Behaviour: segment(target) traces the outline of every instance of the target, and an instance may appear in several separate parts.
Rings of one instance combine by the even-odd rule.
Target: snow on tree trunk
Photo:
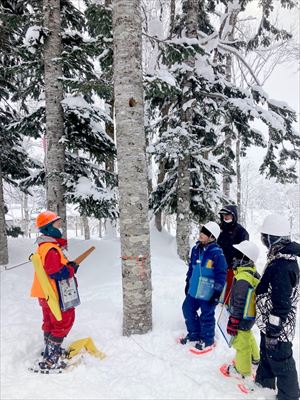
[[[142,65],[142,32],[140,0],[114,0],[113,5],[114,62],[114,78],[115,120],[117,147],[120,217],[120,228],[123,284],[123,334],[127,336],[134,334],[143,334],[152,329],[152,297],[148,208],[147,174],[145,148],[144,111]]]
[[[46,135],[47,139],[46,168],[47,204],[47,208],[57,213],[62,219],[62,223],[64,236],[66,236],[66,205],[64,197],[63,178],[65,167],[65,147],[62,140],[64,127],[63,112],[61,102],[63,98],[63,91],[62,82],[58,79],[62,77],[62,67],[60,61],[62,44],[61,43],[61,28],[60,5],[60,0],[43,0],[44,10],[44,23],[45,27],[49,32],[45,42],[44,59],[45,85],[46,119]]]
[[[3,188],[2,169],[0,164],[0,265],[4,265],[8,263],[8,252],[7,237],[5,223],[5,212],[4,201]]]
[[[190,246],[189,242],[190,228],[190,182],[191,178],[190,171],[190,157],[188,154],[186,140],[182,139],[182,147],[184,158],[179,160],[178,165],[177,192],[177,226],[176,230],[177,250],[178,255],[182,260],[187,261],[189,256],[189,250]],[[186,36],[190,38],[197,38],[198,17],[199,11],[199,2],[194,0],[188,0],[186,30]],[[187,110],[182,112],[182,122],[189,122],[192,118],[193,111],[189,107]],[[187,89],[186,88],[191,86],[192,82],[187,78],[183,85],[183,93],[185,93]],[[193,68],[195,63],[194,58],[190,58],[186,63]]]

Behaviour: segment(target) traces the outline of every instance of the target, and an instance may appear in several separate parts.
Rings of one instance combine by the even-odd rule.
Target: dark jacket
[[[229,308],[230,315],[240,320],[238,328],[240,330],[246,331],[251,329],[256,320],[244,319],[244,312],[248,293],[249,289],[256,288],[260,276],[256,271],[255,265],[249,261],[249,264],[238,267],[234,272],[234,279],[232,287],[230,299]]]
[[[189,268],[187,272],[186,281],[189,287],[188,292],[192,297],[196,296],[197,289],[200,275],[200,268],[205,268],[209,263],[209,267],[213,273],[214,285],[215,290],[221,293],[225,284],[226,278],[227,265],[222,249],[214,242],[204,246],[198,241],[192,250],[189,264]]]
[[[249,240],[249,235],[245,228],[236,221],[238,221],[237,210],[236,206],[232,205],[227,206],[223,207],[221,211],[225,210],[233,216],[233,222],[229,223],[224,222],[223,216],[224,215],[220,214],[221,220],[220,229],[221,227],[221,232],[218,239],[217,243],[219,244],[223,251],[228,265],[228,268],[232,268],[233,259],[236,254],[236,249],[231,245],[238,244],[245,240]]]
[[[296,256],[300,257],[300,245],[295,242],[290,242],[283,246],[275,246],[270,251],[268,255],[268,261],[260,282],[256,290],[256,297],[257,325],[262,332],[266,334],[266,324],[268,323],[270,314],[280,317],[282,328],[280,336],[280,340],[285,342],[292,341],[295,334],[297,307],[297,303],[299,299],[299,268]]]

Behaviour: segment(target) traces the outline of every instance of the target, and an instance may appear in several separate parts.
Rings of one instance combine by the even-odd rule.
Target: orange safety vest
[[[59,252],[61,260],[61,264],[65,265],[66,263],[67,265],[68,260],[64,255],[60,247],[55,243],[49,243],[44,243],[40,246],[38,246],[38,248],[37,253],[40,255],[43,266],[44,266],[46,256],[49,250],[53,248],[57,250]],[[38,279],[36,273],[34,273],[34,277],[31,289],[31,294],[30,292],[31,297],[34,297],[45,298],[45,295],[42,289]],[[48,278],[56,294],[58,295],[57,287],[56,286],[56,282],[54,279]]]

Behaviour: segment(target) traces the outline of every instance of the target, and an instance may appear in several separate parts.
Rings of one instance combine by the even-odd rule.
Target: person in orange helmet
[[[74,262],[68,260],[63,251],[67,246],[67,240],[63,238],[60,230],[61,226],[61,218],[55,213],[51,211],[44,211],[39,214],[36,219],[36,225],[41,234],[37,239],[38,248],[37,251],[41,258],[43,266],[51,284],[57,292],[58,282],[67,279],[72,278],[77,271],[79,265]],[[62,321],[57,321],[48,305],[36,275],[35,275],[31,290],[31,297],[37,297],[42,310],[43,318],[42,329],[44,333],[44,339],[45,345],[43,353],[43,360],[38,363],[34,370],[43,373],[59,372],[66,367],[66,363],[63,362],[61,358],[63,351],[61,347],[63,340],[69,333],[74,323],[75,317],[75,308],[73,307],[66,310],[61,310],[62,317]]]

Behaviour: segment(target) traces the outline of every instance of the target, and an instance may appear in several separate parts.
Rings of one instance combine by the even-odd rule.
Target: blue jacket
[[[207,274],[207,271],[209,271],[209,277],[214,279],[214,290],[221,293],[226,282],[227,266],[226,260],[222,250],[219,245],[215,242],[209,244],[204,246],[198,241],[192,249],[186,280],[189,286],[188,293],[191,297],[196,297],[197,290],[199,282],[200,273]],[[205,268],[206,273],[203,273]]]

